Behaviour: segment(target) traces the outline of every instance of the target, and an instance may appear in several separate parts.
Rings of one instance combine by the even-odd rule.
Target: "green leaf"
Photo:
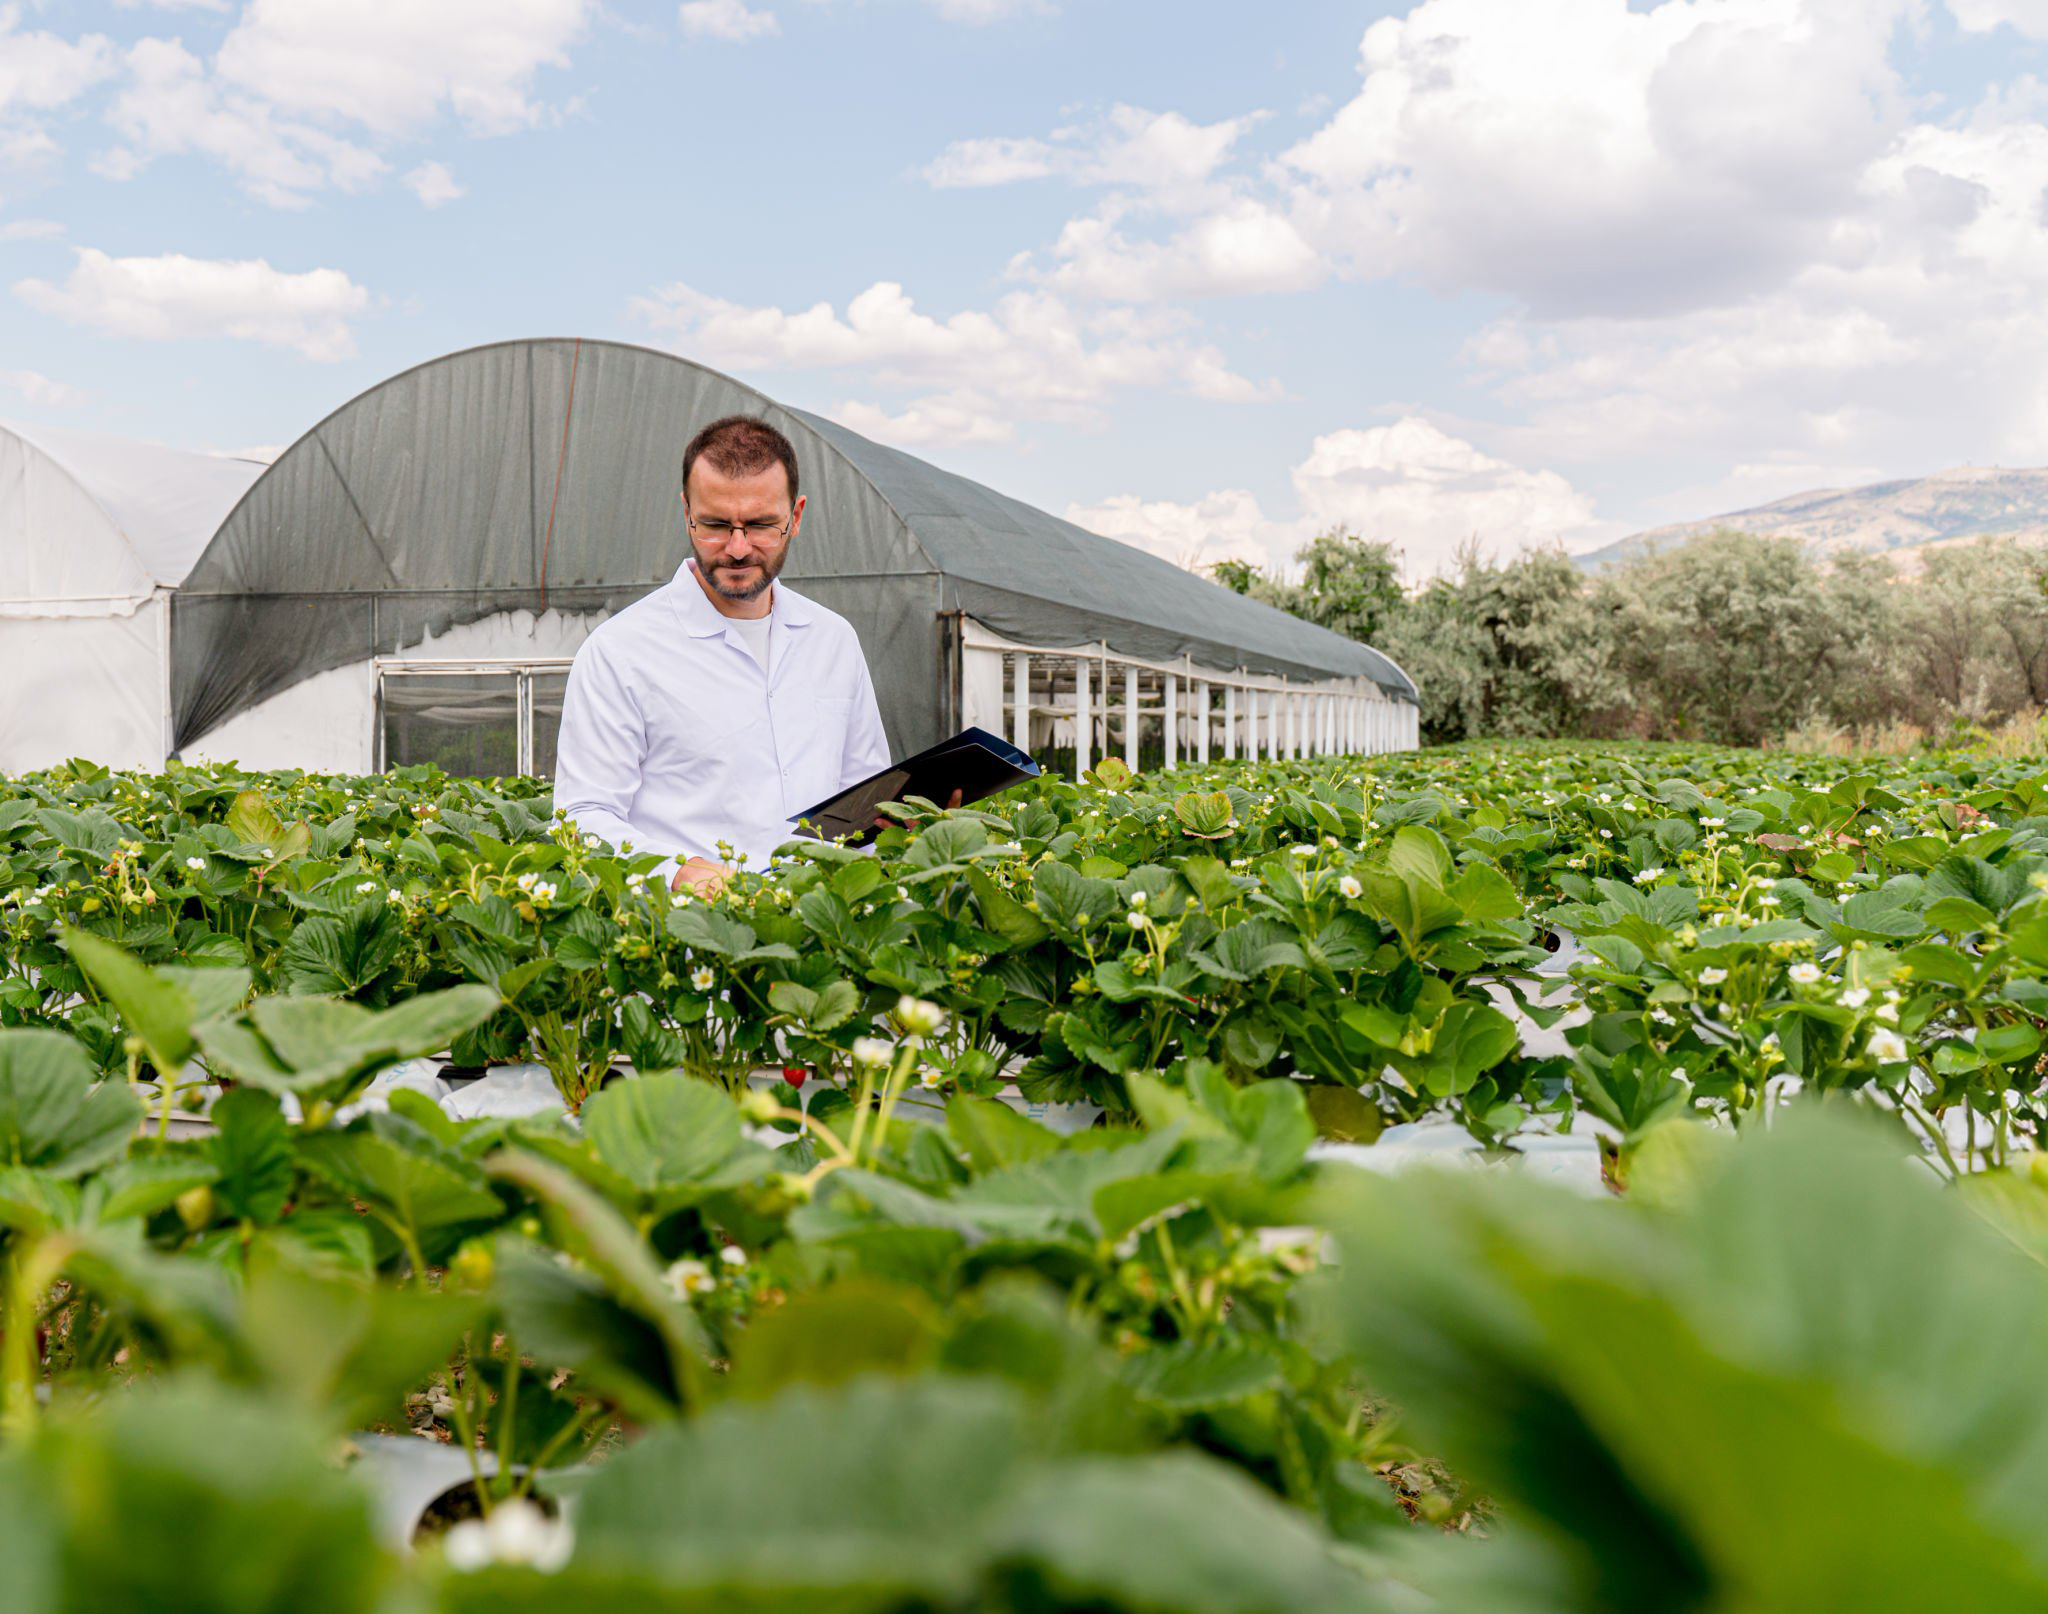
[[[1230,824],[1235,812],[1230,797],[1222,791],[1204,793],[1187,791],[1173,800],[1173,813],[1187,835],[1204,839],[1221,839],[1231,833]]]
[[[385,1207],[396,1218],[417,1231],[501,1217],[504,1208],[473,1168],[450,1158],[415,1126],[389,1114],[372,1116],[349,1131],[309,1132],[299,1139],[299,1151],[309,1167],[353,1197]]]
[[[380,1069],[403,1060],[446,1050],[458,1037],[490,1018],[502,1001],[492,988],[472,983],[414,997],[378,1011],[342,1000],[316,997],[265,997],[253,1002],[246,1021],[218,1020],[198,1027],[198,1039],[211,1065],[241,1082],[275,1091],[340,1100]]]
[[[645,1317],[613,1296],[593,1274],[563,1268],[546,1252],[522,1245],[500,1246],[492,1294],[521,1350],[549,1368],[571,1370],[573,1387],[611,1402],[636,1421],[659,1424],[674,1418],[682,1402],[661,1331]]]
[[[738,1108],[722,1090],[706,1082],[681,1075],[656,1075],[612,1082],[590,1099],[583,1109],[583,1128],[598,1159],[648,1195],[690,1186],[712,1175],[731,1158],[743,1138]]]
[[[277,1400],[194,1379],[112,1397],[90,1417],[57,1421],[19,1461],[35,1494],[49,1499],[49,1510],[37,1533],[61,1571],[61,1595],[43,1608],[7,1599],[22,1614],[48,1614],[52,1610],[292,1610],[296,1614],[363,1614],[389,1593],[390,1565],[374,1536],[371,1497],[334,1459],[332,1427],[301,1420]],[[12,1543],[0,1532],[0,1591],[14,1569]]]
[[[756,1315],[735,1346],[729,1383],[734,1394],[744,1399],[762,1400],[798,1383],[836,1385],[870,1372],[909,1373],[927,1366],[935,1357],[943,1332],[938,1311],[923,1293],[905,1286],[857,1276],[792,1298],[787,1303]]]
[[[1397,830],[1388,849],[1386,860],[1389,870],[1399,877],[1442,891],[1449,880],[1452,863],[1450,852],[1441,835],[1432,829],[1417,825],[1406,825]]]
[[[985,1173],[1051,1155],[1059,1150],[1058,1136],[999,1101],[962,1094],[951,1099],[946,1106],[946,1127],[949,1135],[976,1172]]]
[[[97,1074],[81,1046],[69,1035],[41,1029],[0,1029],[0,1165],[26,1166],[62,1178],[76,1177],[121,1155],[142,1117],[142,1106],[124,1084],[97,1081]]]
[[[1240,1401],[1283,1384],[1282,1369],[1271,1353],[1242,1338],[1227,1336],[1209,1344],[1185,1342],[1138,1351],[1124,1361],[1119,1376],[1139,1397],[1178,1412],[1200,1410]]]
[[[984,927],[999,937],[1012,948],[1026,948],[1035,946],[1050,934],[1047,924],[1001,887],[982,868],[969,869],[967,876]]]
[[[1118,911],[1118,895],[1110,881],[1086,877],[1064,863],[1050,860],[1037,864],[1031,878],[1041,920],[1063,935],[1076,936],[1088,929],[1100,926]]]
[[[100,1170],[89,1183],[87,1219],[101,1225],[129,1218],[147,1218],[172,1205],[186,1191],[213,1183],[219,1172],[209,1157],[194,1152],[132,1154]]]
[[[404,1396],[444,1365],[467,1331],[483,1320],[483,1307],[474,1299],[422,1288],[396,1289],[332,1272],[322,1274],[278,1257],[274,1250],[253,1261],[240,1306],[240,1338],[259,1380],[336,1430],[354,1429],[372,1421],[403,1416]]]
[[[83,972],[118,1009],[126,1023],[143,1044],[155,1069],[166,1079],[177,1080],[196,1049],[191,1030],[196,1021],[229,1011],[240,1003],[249,986],[249,972],[239,968],[185,970],[151,969],[118,945],[88,932],[68,927],[63,932],[63,943]]]
[[[290,1197],[295,1178],[290,1128],[274,1095],[259,1089],[239,1088],[216,1101],[209,1115],[219,1128],[210,1141],[213,1161],[218,1172],[216,1196],[228,1216],[260,1224],[276,1222]]]
[[[1044,1607],[1170,1611],[1174,1614],[1339,1614],[1367,1614],[1395,1603],[1334,1557],[1329,1544],[1304,1515],[1240,1473],[1189,1451],[1148,1456],[1074,1459],[1041,1469],[1004,1501],[994,1545],[1004,1561],[1027,1569]]]
[[[579,1503],[577,1563],[615,1577],[633,1573],[679,1597],[694,1591],[696,1606],[880,1611],[910,1607],[974,1607],[982,1525],[996,1514],[1026,1439],[1025,1407],[1015,1393],[993,1380],[933,1377],[903,1381],[869,1376],[829,1390],[800,1385],[765,1402],[727,1402],[686,1423],[654,1431],[601,1466]]]
[[[1985,1060],[2000,1064],[2014,1064],[2033,1059],[2042,1047],[2042,1034],[2030,1023],[2019,1022],[1986,1029],[1977,1035],[1975,1047]]]
[[[1309,1112],[1319,1136],[1341,1142],[1368,1144],[1376,1140],[1386,1123],[1378,1108],[1354,1088],[1319,1082],[1307,1088],[1306,1099]]]
[[[1522,902],[1507,879],[1490,864],[1475,862],[1466,866],[1448,888],[1447,894],[1458,904],[1468,919],[1483,921],[1501,921],[1519,918],[1523,911]]]

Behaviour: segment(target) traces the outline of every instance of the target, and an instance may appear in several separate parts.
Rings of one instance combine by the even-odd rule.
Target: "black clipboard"
[[[964,804],[976,802],[1042,772],[1031,756],[989,731],[970,727],[935,747],[897,762],[788,820],[800,835],[823,839],[842,839],[850,845],[865,845],[875,837],[879,806],[913,795],[944,804],[957,789]]]

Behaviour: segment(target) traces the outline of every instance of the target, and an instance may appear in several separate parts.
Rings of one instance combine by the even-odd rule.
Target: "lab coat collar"
[[[732,620],[719,612],[707,597],[697,577],[695,561],[685,560],[674,576],[671,592],[684,627],[692,637],[705,638],[724,635]],[[816,605],[778,579],[773,585],[772,605],[774,621],[787,628],[805,628],[815,623],[817,612]]]

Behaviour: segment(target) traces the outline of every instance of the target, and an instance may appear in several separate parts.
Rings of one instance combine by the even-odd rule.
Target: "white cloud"
[[[970,393],[928,395],[895,412],[853,399],[841,403],[829,412],[831,417],[849,428],[875,440],[907,448],[939,443],[952,445],[1008,443],[1016,437],[1014,422],[991,412],[987,398]]]
[[[921,173],[933,188],[985,188],[1048,177],[1056,172],[1063,154],[1047,143],[1033,138],[987,137],[956,141],[945,148]]]
[[[323,268],[298,273],[278,271],[265,261],[200,260],[179,255],[115,258],[93,248],[80,248],[71,274],[62,284],[31,278],[15,283],[15,294],[37,311],[113,335],[148,340],[225,337],[290,348],[318,361],[353,357],[357,349],[348,321],[368,309],[369,294],[340,270]]]
[[[143,39],[130,48],[125,61],[127,76],[108,109],[107,122],[127,143],[97,158],[93,168],[104,177],[119,180],[135,177],[154,157],[194,154],[210,158],[231,171],[250,192],[273,206],[303,206],[312,191],[328,186],[354,191],[377,178],[387,166],[375,152],[306,122],[283,117],[266,101],[225,88],[196,56],[175,40]]]
[[[252,0],[209,63],[176,40],[143,38],[124,57],[125,76],[106,117],[123,144],[99,157],[93,167],[105,178],[130,179],[157,157],[191,154],[210,158],[228,169],[253,195],[275,206],[304,206],[312,193],[326,187],[360,189],[389,171],[383,151],[451,115],[475,135],[499,135],[534,126],[552,114],[533,94],[543,69],[568,65],[568,48],[584,32],[597,0]],[[415,175],[444,168],[428,162]]]
[[[934,10],[943,20],[974,25],[988,25],[1027,15],[1048,15],[1055,9],[1049,0],[928,0]]]
[[[0,223],[0,243],[11,242],[53,240],[62,238],[65,232],[64,227],[60,222],[41,218],[24,218]]]
[[[942,319],[920,312],[899,283],[880,282],[851,299],[843,316],[827,302],[796,311],[734,303],[677,283],[631,303],[632,311],[693,359],[738,371],[857,369],[890,389],[921,391],[908,412],[893,417],[873,404],[853,406],[870,425],[893,419],[898,440],[995,441],[1019,418],[1094,421],[1105,399],[1127,388],[1169,388],[1204,400],[1249,401],[1272,396],[1275,390],[1237,375],[1214,348],[1189,339],[1180,319],[1119,309],[1085,317],[1060,298],[1037,292],[1013,292],[988,311],[967,311]]]
[[[22,32],[19,4],[0,5],[0,115],[30,111],[50,111],[64,106],[115,71],[114,49],[103,35],[91,35],[72,41],[44,31]]]
[[[1098,215],[1070,220],[1050,250],[1051,266],[1040,268],[1028,254],[1013,261],[1014,275],[1075,295],[1110,301],[1191,300],[1205,297],[1285,292],[1306,289],[1326,278],[1327,262],[1285,215],[1249,197],[1227,199],[1163,241],[1129,237],[1108,217]]]
[[[1070,220],[1044,257],[1021,252],[1010,263],[1010,276],[1083,298],[1113,302],[1145,302],[1301,290],[1323,279],[1329,266],[1282,209],[1219,176],[1247,131],[1265,118],[1258,112],[1203,125],[1172,111],[1161,113],[1120,104],[1100,120],[1054,131],[1050,140],[997,137],[965,140],[949,145],[922,173],[934,187],[993,186],[1056,175],[1075,185],[1108,188],[1111,193],[1093,213]],[[1178,220],[1163,236],[1144,233],[1145,221],[1161,217]]]
[[[2048,125],[2018,117],[1996,96],[1963,121],[1907,129],[1860,178],[1860,216],[1837,224],[1828,250],[1769,291],[1733,304],[1654,319],[1509,320],[1467,349],[1498,397],[1526,414],[1515,451],[1545,458],[1627,460],[1684,446],[1691,453],[1733,464],[1890,465],[1901,475],[1967,462],[2040,463],[2048,459],[2048,404],[2038,380],[2048,362],[2048,313],[2039,292],[2048,279],[2048,222],[2043,215],[2043,176],[2048,173]]]
[[[1067,519],[1185,565],[1205,567],[1220,559],[1246,559],[1268,568],[1286,568],[1299,547],[1316,534],[1339,526],[1396,547],[1408,578],[1418,581],[1449,567],[1468,540],[1496,559],[1552,543],[1585,548],[1616,535],[1614,525],[1596,520],[1593,501],[1553,471],[1528,469],[1496,457],[1416,416],[1385,426],[1337,431],[1318,437],[1291,477],[1301,514],[1288,520],[1269,518],[1249,492],[1225,489],[1188,505],[1126,496],[1068,508]]]
[[[1059,173],[1076,184],[1135,188],[1142,191],[1176,191],[1198,186],[1215,174],[1246,131],[1264,118],[1258,112],[1209,124],[1195,123],[1178,112],[1155,112],[1121,103],[1099,120],[1054,130],[1049,141],[1034,138],[982,137],[953,142],[923,170],[925,179],[936,187],[992,186]]]
[[[772,11],[751,9],[743,0],[684,0],[680,7],[679,22],[685,35],[739,43],[780,33],[780,25]]]
[[[459,198],[465,194],[464,188],[455,180],[449,168],[441,162],[430,160],[419,165],[404,176],[404,182],[422,204],[429,209],[437,208]]]
[[[1988,32],[2002,25],[2009,25],[2021,34],[2035,38],[2048,38],[2048,0],[1948,0],[1948,8],[1962,29],[1974,32]]]
[[[1318,132],[1285,155],[1297,223],[1327,252],[1364,278],[1412,274],[1437,289],[1506,292],[1538,314],[1659,313],[1728,303],[1770,287],[1828,250],[1831,225],[1858,209],[1862,176],[1904,127],[1907,99],[1887,53],[1895,27],[1918,11],[1918,0],[1672,0],[1634,8],[1620,0],[1425,0],[1405,16],[1377,21],[1363,35],[1361,91]]]
[[[416,132],[446,110],[479,135],[504,134],[539,122],[544,109],[531,98],[535,80],[543,67],[568,65],[568,47],[583,33],[594,7],[591,0],[295,0],[253,0],[223,45],[215,64],[221,81],[288,111],[355,124],[386,137]]]
[[[35,371],[14,369],[0,371],[0,387],[30,406],[38,408],[71,409],[80,407],[91,401],[92,395],[84,389],[52,379]]]
[[[1089,530],[1136,546],[1189,570],[1205,571],[1220,560],[1249,560],[1264,568],[1283,568],[1306,537],[1299,524],[1268,519],[1251,493],[1233,489],[1212,493],[1195,502],[1147,501],[1136,495],[1117,495],[1092,505],[1069,505],[1065,518]]]

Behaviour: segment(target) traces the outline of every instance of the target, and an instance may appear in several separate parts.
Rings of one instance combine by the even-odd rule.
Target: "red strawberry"
[[[783,1080],[793,1088],[800,1089],[807,1078],[808,1072],[804,1067],[786,1067],[782,1069]]]

